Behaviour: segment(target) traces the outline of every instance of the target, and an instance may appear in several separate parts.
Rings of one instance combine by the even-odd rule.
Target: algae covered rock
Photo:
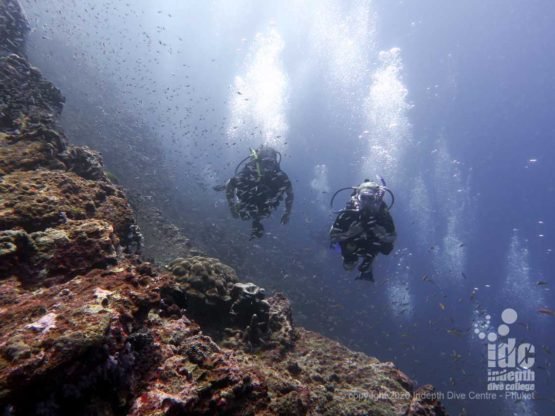
[[[293,324],[293,314],[290,302],[282,293],[277,293],[267,299],[270,306],[268,321],[270,336],[266,341],[272,348],[278,346],[282,349],[288,350],[294,347],[295,342],[298,336]]]
[[[289,350],[284,354],[279,354],[274,350],[260,350],[249,364],[258,367],[267,384],[272,401],[269,406],[270,414],[285,415],[303,415],[310,414],[332,416],[342,415],[417,416],[445,415],[445,409],[436,401],[431,403],[417,394],[413,384],[407,376],[388,362],[381,362],[364,354],[351,351],[337,342],[299,327],[294,348]]]
[[[88,414],[85,409],[91,402],[102,401],[113,411],[130,400],[138,391],[136,380],[142,378],[147,371],[157,365],[157,353],[151,349],[153,342],[152,336],[140,328],[141,312],[158,306],[160,301],[156,288],[164,277],[143,276],[139,269],[123,262],[119,267],[106,271],[97,269],[62,284],[31,290],[25,288],[17,279],[9,278],[0,282],[0,407],[4,411],[10,407],[17,414],[37,414],[52,407],[46,414]],[[104,385],[111,385],[109,390],[104,389]]]
[[[3,0],[0,3],[0,56],[1,56],[7,53],[15,53],[20,55],[24,55],[25,37],[29,29],[29,25],[17,0]]]
[[[28,232],[40,231],[63,223],[68,219],[81,220],[94,218],[104,220],[113,224],[115,232],[122,240],[126,239],[130,227],[134,222],[132,211],[122,192],[116,187],[107,183],[86,180],[70,172],[38,170],[34,171],[15,172],[4,176],[0,184],[0,229],[21,228]]]
[[[0,278],[11,276],[16,277],[26,285],[47,285],[68,280],[77,275],[95,268],[104,268],[117,263],[117,249],[119,241],[111,225],[105,221],[95,220],[84,220],[82,221],[68,221],[60,226],[29,234],[22,230],[16,230],[0,231],[0,257],[3,261],[0,267]]]
[[[109,181],[103,169],[102,157],[101,157],[100,153],[91,149],[86,146],[73,146],[69,145],[64,153],[60,154],[60,159],[64,162],[66,169],[86,179]]]
[[[158,337],[172,339],[171,344],[160,344],[161,361],[158,368],[150,374],[147,387],[143,393],[137,397],[128,415],[209,415],[213,414],[246,415],[254,415],[266,409],[270,400],[266,384],[254,369],[247,369],[242,366],[232,351],[221,349],[208,337],[194,332],[182,319],[163,325],[157,324],[152,326],[152,331]],[[172,334],[184,334],[178,338]]]
[[[41,126],[33,130],[22,132],[0,133],[0,174],[5,175],[16,171],[29,170],[40,168],[59,170],[65,170],[67,166],[58,158],[53,156],[58,154],[66,148],[62,136],[54,131]]]
[[[39,70],[33,67],[22,57],[14,54],[4,57],[0,57],[0,130],[24,130],[28,124],[42,124],[52,128],[55,124],[55,117],[61,113],[65,100],[60,91],[50,82],[44,79]]]

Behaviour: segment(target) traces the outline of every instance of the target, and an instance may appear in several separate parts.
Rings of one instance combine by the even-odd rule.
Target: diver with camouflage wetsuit
[[[294,196],[291,183],[286,173],[280,169],[281,155],[271,147],[263,145],[255,150],[251,150],[251,155],[241,161],[237,167],[234,176],[228,180],[225,186],[214,187],[215,190],[225,190],[228,204],[233,217],[252,221],[251,239],[263,237],[264,229],[260,219],[268,217],[279,205],[285,195],[285,212],[281,218],[281,224],[287,224],[291,213]],[[238,168],[246,162],[241,170]]]

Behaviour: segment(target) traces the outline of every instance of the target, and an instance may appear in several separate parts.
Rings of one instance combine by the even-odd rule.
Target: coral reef
[[[125,194],[104,175],[101,156],[91,149],[68,145],[65,135],[56,125],[63,101],[60,93],[19,55],[0,56],[0,412],[5,415],[320,415],[445,415],[442,405],[413,393],[434,391],[429,385],[416,390],[412,382],[391,363],[383,363],[302,328],[294,328],[290,303],[281,293],[266,297],[263,289],[253,284],[241,282],[233,269],[217,260],[193,253],[190,247],[164,269],[142,259],[137,252],[142,240]],[[16,1],[4,1],[0,6],[0,22],[15,22],[6,33],[16,46],[25,24]],[[21,45],[9,52],[20,52]]]

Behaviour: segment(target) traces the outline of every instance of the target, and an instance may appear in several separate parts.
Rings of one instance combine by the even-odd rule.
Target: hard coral
[[[225,337],[224,345],[253,350],[261,347],[272,348],[278,345],[285,347],[292,346],[295,339],[289,302],[281,295],[266,300],[263,289],[251,283],[239,283],[235,272],[229,267],[212,258],[196,256],[188,258],[177,258],[166,267],[176,276],[176,284],[167,289],[165,293],[187,310],[187,314],[196,320],[204,330],[220,339]]]

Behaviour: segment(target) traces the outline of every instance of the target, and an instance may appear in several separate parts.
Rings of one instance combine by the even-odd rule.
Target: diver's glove
[[[287,212],[285,213],[284,213],[280,220],[281,224],[287,224],[289,222],[289,218],[290,214],[291,213]]]
[[[373,231],[375,235],[382,244],[390,244],[394,242],[396,238],[396,234],[394,233],[388,233],[386,229],[382,226],[378,225],[373,226]]]
[[[332,241],[337,242],[342,242],[357,236],[359,236],[365,231],[361,223],[357,221],[350,223],[348,229],[345,231],[340,228],[334,228],[333,225],[330,231],[330,237]]]

